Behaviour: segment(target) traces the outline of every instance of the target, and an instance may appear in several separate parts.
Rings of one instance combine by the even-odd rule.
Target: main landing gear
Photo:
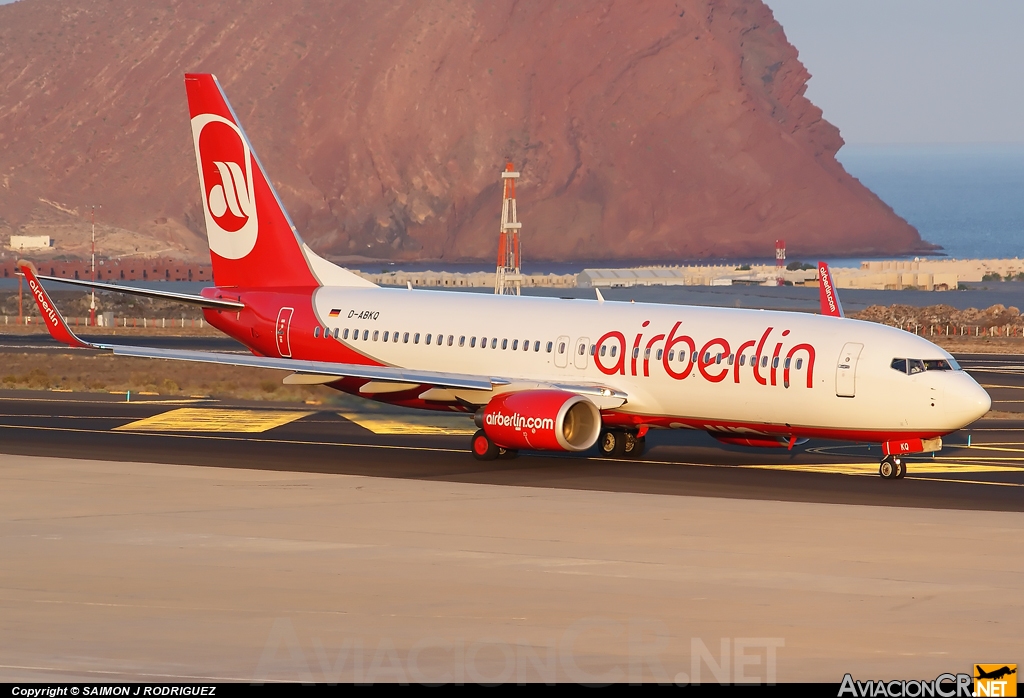
[[[896,455],[888,455],[883,458],[880,464],[879,470],[879,474],[882,478],[889,479],[901,479],[905,477],[906,471],[906,467],[901,457]]]
[[[513,449],[507,449],[499,446],[492,441],[486,434],[483,429],[479,429],[474,435],[471,443],[473,455],[477,460],[488,461],[500,458],[505,459],[510,459],[518,456],[518,451]]]
[[[606,429],[601,432],[598,441],[599,454],[604,457],[619,458],[638,458],[643,455],[646,445],[646,440],[644,436],[640,436],[634,431],[618,429]]]

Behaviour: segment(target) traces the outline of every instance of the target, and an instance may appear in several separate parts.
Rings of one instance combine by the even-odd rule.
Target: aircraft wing
[[[837,317],[845,317],[845,315],[835,287],[833,277],[827,263],[823,261],[818,261],[819,287],[819,295],[821,314],[823,315]]]
[[[210,308],[236,311],[245,308],[244,304],[234,300],[206,298],[198,295],[129,287],[106,283],[41,275],[36,275],[36,279],[51,281],[103,290],[168,300],[202,306]]]
[[[416,384],[456,390],[492,391],[496,388],[514,389],[521,380],[505,377],[418,370],[396,367],[327,362],[212,352],[167,349],[100,343],[86,342],[75,335],[57,309],[42,286],[32,264],[21,260],[19,267],[27,279],[29,288],[53,338],[72,347],[108,351],[118,356],[186,361],[293,371],[298,374],[343,378],[360,378],[375,381]],[[603,406],[616,407],[624,403],[627,397],[624,393],[604,386],[588,384],[560,384],[554,387],[592,397]]]

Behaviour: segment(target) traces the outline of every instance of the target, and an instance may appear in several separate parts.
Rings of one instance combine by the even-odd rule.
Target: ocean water
[[[1001,258],[1024,257],[1024,144],[942,146],[845,145],[836,156],[851,175],[857,178],[917,229],[925,240],[942,246],[944,254],[954,258]]]

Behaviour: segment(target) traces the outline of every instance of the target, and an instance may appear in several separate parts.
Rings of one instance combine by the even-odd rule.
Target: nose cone
[[[945,391],[945,401],[949,408],[951,421],[955,422],[955,428],[961,428],[972,423],[986,414],[991,408],[992,401],[988,393],[971,376],[964,372],[958,372],[950,376],[953,380],[947,387]]]

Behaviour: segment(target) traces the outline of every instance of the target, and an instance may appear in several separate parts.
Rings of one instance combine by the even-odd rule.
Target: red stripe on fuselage
[[[237,312],[224,310],[204,309],[204,316],[210,324],[249,348],[256,355],[274,357],[280,356],[275,333],[278,314],[282,308],[293,308],[289,330],[290,359],[377,366],[387,365],[357,350],[342,341],[313,335],[316,328],[323,328],[313,309],[312,296],[314,289],[275,289],[254,291],[226,288],[213,288],[202,291],[205,297],[238,300],[245,304],[245,308]]]

